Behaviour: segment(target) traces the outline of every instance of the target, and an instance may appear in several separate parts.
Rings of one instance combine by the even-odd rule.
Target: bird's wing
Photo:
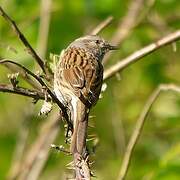
[[[100,92],[103,78],[103,68],[100,62],[90,56],[88,59],[82,52],[80,56],[77,52],[75,56],[71,54],[66,61],[66,65],[62,70],[61,74],[66,83],[68,83],[73,90],[74,94],[79,97],[83,102],[87,101],[91,104],[95,104],[97,101],[99,97]]]

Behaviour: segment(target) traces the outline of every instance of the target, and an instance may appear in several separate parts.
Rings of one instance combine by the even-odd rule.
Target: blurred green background
[[[103,93],[103,97],[92,111],[91,115],[96,116],[89,122],[95,126],[91,131],[92,134],[96,134],[100,142],[93,157],[94,161],[93,170],[98,179],[106,180],[117,178],[125,148],[136,121],[144,105],[146,100],[154,89],[161,83],[175,83],[180,85],[180,43],[176,42],[177,51],[173,51],[172,44],[164,47],[125,69],[121,74],[121,81],[114,77],[107,81],[107,90]],[[148,116],[143,132],[134,152],[127,178],[129,180],[151,180],[176,180],[180,179],[180,95],[172,92],[165,92],[160,95]],[[46,59],[49,59],[49,54],[53,53],[57,54],[73,40],[82,35],[89,32],[104,19],[110,15],[114,17],[113,23],[102,32],[101,36],[108,40],[110,40],[120,21],[127,12],[130,1],[114,0],[52,0],[51,11],[51,15],[46,55]],[[21,129],[24,125],[29,127],[26,150],[30,144],[31,144],[38,134],[39,127],[47,120],[45,118],[36,116],[40,109],[41,101],[34,106],[31,99],[19,96],[2,93],[0,95],[0,179],[6,179],[13,158],[13,154],[16,147]],[[121,45],[121,49],[111,58],[107,67],[137,50],[172,31],[180,28],[180,0],[156,0],[151,8],[142,20],[139,25],[134,28],[128,37]],[[41,5],[40,1],[32,0],[0,0],[0,4],[6,11],[16,22],[34,48],[37,49],[38,45],[38,37],[40,18],[40,9]],[[30,69],[37,69],[33,60],[24,50],[23,46],[7,23],[0,16],[0,58],[10,58],[23,64]],[[49,158],[41,175],[40,179],[44,180],[49,179],[55,180],[62,176],[65,170],[65,165],[71,161],[70,157],[52,150],[51,149]],[[1,66],[0,69],[0,82],[4,83],[8,82],[7,76],[8,70]],[[57,139],[55,144],[64,144],[63,133],[63,127]],[[147,0],[142,11],[147,11],[148,1]],[[28,86],[23,80],[19,79],[22,86]]]

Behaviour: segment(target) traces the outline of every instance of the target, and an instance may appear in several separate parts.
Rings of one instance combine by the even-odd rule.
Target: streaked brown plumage
[[[100,93],[103,80],[103,67],[101,63],[103,57],[105,53],[114,48],[98,36],[86,36],[76,40],[66,49],[61,53],[60,59],[58,63],[55,71],[54,84],[54,88],[56,95],[61,102],[70,109],[71,114],[71,118],[73,125],[73,132],[71,146],[71,153],[78,153],[82,155],[85,151],[86,143],[86,134],[88,121],[88,117],[89,111],[92,105],[96,104]]]

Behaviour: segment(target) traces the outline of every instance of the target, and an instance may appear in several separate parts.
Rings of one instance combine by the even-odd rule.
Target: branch
[[[49,88],[46,84],[41,78],[42,77],[40,77],[36,75],[28,69],[22,65],[18,63],[7,59],[2,59],[4,60],[0,60],[0,64],[8,63],[13,64],[19,67],[24,70],[24,71],[30,75],[39,82],[42,86],[43,88],[44,86],[47,90],[47,91],[51,97],[57,104],[62,110],[65,109],[64,105],[60,102],[54,94]]]
[[[180,30],[178,30],[168,35],[153,43],[135,52],[131,55],[115,64],[116,65],[113,65],[104,72],[104,78],[102,79],[106,80],[110,78],[117,73],[127,67],[131,64],[134,63],[143,57],[147,56],[148,55],[162,47],[166,45],[171,44],[171,43],[179,40],[180,38]]]
[[[169,91],[169,90],[180,93],[180,86],[177,86],[173,84],[161,84],[163,85],[159,85],[159,87],[155,90],[154,91],[150,96],[146,103],[137,121],[132,134],[130,138],[129,142],[126,149],[119,174],[118,180],[124,180],[128,171],[129,166],[132,158],[133,152],[134,149],[142,132],[144,124],[148,114],[150,111],[153,104],[158,97],[162,91]]]
[[[96,35],[100,33],[104,28],[110,25],[113,20],[113,18],[114,17],[110,16],[108,17],[103,21],[96,27],[92,30],[90,34],[92,35]]]
[[[45,74],[48,72],[43,61],[38,55],[29,43],[25,37],[19,29],[16,24],[5,12],[0,5],[0,14],[10,25],[15,32],[18,37],[20,40],[24,45],[27,49],[29,54],[34,58],[39,65],[42,70]]]
[[[46,84],[42,79],[40,79],[42,78],[36,75],[32,72],[22,65],[16,62],[10,61],[12,60],[2,59],[4,60],[0,60],[0,64],[7,63],[9,63],[14,64],[22,69],[27,73],[37,80],[41,85],[42,87],[46,89],[48,94],[49,94],[53,101],[54,102],[58,105],[58,107],[62,110],[63,116],[70,127],[71,128],[72,128],[72,124],[70,123],[69,122],[68,114],[67,113],[66,108],[59,100],[56,96]]]
[[[41,90],[41,85],[40,87],[39,83],[32,79],[30,77],[25,71],[16,66],[14,66],[14,65],[7,62],[6,64],[4,61],[3,65],[9,70],[14,73],[14,72],[18,72],[19,73],[19,77],[20,75],[29,85],[38,90]]]
[[[4,84],[0,84],[0,92],[2,92],[16,94],[28,97],[30,97],[37,100],[40,99],[44,100],[45,98],[44,94],[38,91],[36,91],[28,89],[22,87],[18,87],[14,88],[13,86],[9,84],[10,85]]]

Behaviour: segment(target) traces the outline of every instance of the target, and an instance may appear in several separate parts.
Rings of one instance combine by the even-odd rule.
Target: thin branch
[[[110,25],[114,18],[111,16],[108,17],[103,21],[96,27],[92,30],[90,34],[95,35],[99,34],[103,29]]]
[[[144,5],[144,1],[146,0],[131,0],[129,7],[128,5],[128,10],[126,14],[121,21],[120,21],[116,31],[111,39],[112,44],[117,45],[121,44],[127,37],[130,33],[133,28],[134,28],[136,24],[141,22],[139,21],[138,20],[139,14],[140,14],[142,9]],[[103,63],[104,64],[106,64],[110,58],[110,56],[113,54],[111,53],[110,53],[104,58]]]
[[[45,74],[48,72],[45,66],[44,62],[35,51],[25,37],[19,29],[15,22],[8,16],[2,8],[0,5],[0,14],[10,25],[15,32],[18,37],[27,49],[29,54],[34,58],[39,65],[42,70]]]
[[[130,163],[132,158],[133,152],[134,149],[142,132],[145,121],[147,118],[148,113],[150,112],[151,108],[155,101],[158,97],[162,91],[169,91],[169,90],[180,93],[180,86],[177,86],[173,84],[162,84],[151,94],[149,98],[145,104],[145,105],[137,121],[132,134],[130,138],[129,142],[126,149],[119,174],[118,180],[124,180],[127,174]]]
[[[44,94],[38,91],[27,89],[22,87],[18,87],[14,88],[13,86],[9,84],[10,85],[4,84],[0,84],[0,92],[10,93],[24,96],[29,97],[30,97],[37,100],[40,99],[44,100],[45,98]]]
[[[150,54],[155,51],[164,46],[172,43],[179,40],[180,38],[180,30],[178,30],[174,32],[169,34],[157,41],[135,52],[131,55],[115,64],[116,65],[113,65],[104,72],[104,80],[106,80],[110,78],[120,71],[121,71],[125,68],[129,66],[130,64],[134,63],[143,57],[144,57]]]
[[[10,61],[12,60],[2,59],[4,60],[0,60],[0,64],[7,63],[9,63],[14,64],[22,69],[27,73],[37,80],[37,81],[43,86],[41,87],[46,89],[48,94],[49,94],[53,101],[54,102],[58,105],[58,107],[62,110],[63,116],[65,119],[67,123],[70,127],[72,130],[72,125],[69,121],[68,115],[66,109],[66,108],[59,100],[56,96],[46,84],[41,78],[42,77],[40,77],[36,75],[28,69],[22,65],[16,62]]]
[[[46,84],[41,78],[42,77],[40,77],[36,75],[28,69],[22,65],[18,63],[7,59],[2,59],[4,60],[0,60],[0,64],[7,63],[13,64],[19,67],[25,71],[27,73],[37,80],[42,86],[43,88],[44,86],[47,90],[47,91],[51,97],[62,110],[62,111],[66,111],[66,108],[64,106],[58,99],[54,94],[49,88]]]

